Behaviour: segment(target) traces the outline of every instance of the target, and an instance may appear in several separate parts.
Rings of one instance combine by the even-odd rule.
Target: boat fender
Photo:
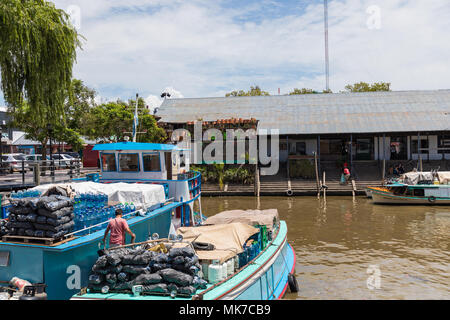
[[[290,189],[289,188],[286,192],[286,193],[288,196],[292,196],[293,195],[293,191]]]
[[[215,249],[215,247],[214,245],[210,243],[198,242],[193,242],[192,244],[195,250],[207,251],[211,251]]]
[[[436,197],[432,196],[431,195],[428,199],[428,200],[430,203],[434,203],[436,201]]]
[[[292,273],[291,272],[288,276],[288,282],[289,288],[291,293],[295,293],[299,291],[298,284],[294,274]]]

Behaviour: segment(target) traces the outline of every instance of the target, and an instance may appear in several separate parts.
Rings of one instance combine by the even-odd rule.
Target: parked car
[[[75,158],[74,158],[67,154],[54,154],[52,155],[55,165],[56,168],[69,168],[72,164],[75,165],[78,163],[76,162],[80,162],[82,168],[82,163]],[[50,160],[50,156],[47,156],[47,159]]]
[[[80,159],[80,154],[77,152],[64,152],[64,154],[68,155],[76,159]]]
[[[25,162],[23,165],[25,172],[29,167],[25,157],[27,156],[23,154],[15,153],[17,154],[8,154],[2,155],[1,160],[2,158],[2,170],[3,170],[10,173],[18,172],[22,172],[22,160],[24,160]]]

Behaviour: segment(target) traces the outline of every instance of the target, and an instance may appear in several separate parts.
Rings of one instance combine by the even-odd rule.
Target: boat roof
[[[174,145],[168,144],[150,143],[130,142],[120,142],[116,143],[96,144],[92,150],[99,151],[112,151],[135,150],[141,150],[162,151],[179,151],[183,150]]]

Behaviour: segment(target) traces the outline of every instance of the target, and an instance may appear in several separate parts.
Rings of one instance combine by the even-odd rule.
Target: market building
[[[179,128],[188,128],[193,121],[200,121],[219,124],[234,119],[253,119],[257,121],[258,135],[263,130],[279,129],[280,163],[285,164],[290,159],[312,159],[316,153],[321,167],[328,167],[334,162],[348,162],[357,170],[358,164],[373,163],[379,168],[380,161],[423,161],[431,165],[444,163],[447,167],[450,159],[450,90],[431,90],[429,91],[407,91],[317,94],[270,96],[203,98],[166,99],[155,114],[162,126],[169,131]]]

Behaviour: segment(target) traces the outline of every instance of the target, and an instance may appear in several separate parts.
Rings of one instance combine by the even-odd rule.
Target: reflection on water
[[[234,209],[277,208],[281,219],[286,220],[288,227],[288,239],[297,254],[296,276],[301,290],[298,294],[287,294],[285,299],[450,299],[450,206],[393,206],[373,205],[368,198],[358,197],[355,201],[350,197],[327,197],[326,203],[314,197],[263,197],[259,199],[252,197],[230,197],[202,198],[202,208],[205,215],[212,215],[221,211]],[[368,266],[375,266],[381,272],[379,289],[368,289],[367,281],[372,275]]]

